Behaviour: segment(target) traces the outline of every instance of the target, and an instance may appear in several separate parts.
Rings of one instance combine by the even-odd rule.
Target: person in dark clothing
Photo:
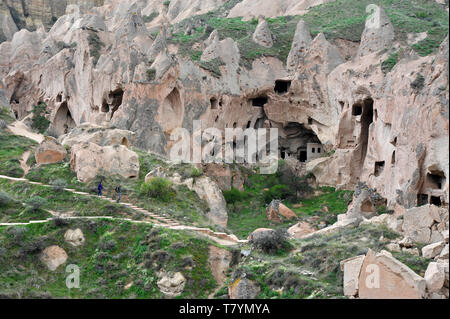
[[[98,196],[102,196],[102,194],[103,186],[101,180],[98,185]]]
[[[118,196],[117,201],[117,203],[119,203],[121,199],[121,185],[119,184],[116,188],[115,190]]]

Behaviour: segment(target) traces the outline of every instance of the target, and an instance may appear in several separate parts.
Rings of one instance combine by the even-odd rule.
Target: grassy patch
[[[48,128],[50,124],[50,122],[46,117],[49,113],[47,110],[47,104],[43,102],[39,102],[38,104],[33,106],[33,110],[32,111],[33,114],[32,118],[31,127],[36,130],[40,133],[44,133]]]
[[[179,298],[206,298],[217,285],[208,266],[208,248],[211,243],[199,237],[185,232],[156,229],[149,225],[105,220],[91,221],[78,220],[61,223],[34,224],[24,227],[0,227],[0,240],[5,248],[0,255],[0,295],[12,297],[33,298],[51,297],[65,298],[163,298],[157,286],[158,278],[156,272],[160,270],[181,272],[187,280],[184,291]],[[66,251],[69,257],[66,263],[53,272],[48,270],[38,257],[41,250],[49,245],[58,245]],[[67,290],[66,279],[65,265],[76,264],[80,270],[80,289]],[[84,245],[76,248],[64,241],[64,233],[69,229],[79,228],[83,231],[86,241]],[[126,290],[125,285],[132,283],[131,287]]]
[[[386,74],[386,73],[390,72],[397,63],[399,59],[399,56],[397,52],[392,54],[386,59],[386,60],[382,62],[381,67],[382,71]]]
[[[17,136],[5,130],[0,129],[0,175],[6,175],[12,177],[21,177],[24,173],[23,169],[21,168],[19,160],[20,160],[23,153],[33,147],[38,143],[29,139],[21,136]]]

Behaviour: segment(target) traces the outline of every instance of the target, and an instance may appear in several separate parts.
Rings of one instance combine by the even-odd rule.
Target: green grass
[[[23,153],[36,145],[37,143],[27,138],[21,136],[17,136],[13,134],[8,131],[0,129],[0,175],[5,175],[13,177],[22,177],[24,173],[23,169],[21,168],[19,160],[21,159]]]
[[[67,225],[58,226],[54,223],[34,224],[23,227],[21,232],[5,227],[0,227],[0,241],[6,249],[0,255],[0,295],[12,297],[33,298],[47,297],[64,298],[138,298],[142,299],[163,297],[157,286],[157,269],[163,269],[167,271],[181,271],[187,280],[184,291],[179,298],[206,298],[217,285],[208,266],[208,248],[211,243],[204,239],[186,232],[155,229],[150,225],[105,220],[91,221],[67,221]],[[58,245],[66,251],[69,257],[66,263],[53,272],[48,270],[38,257],[40,250],[51,245]],[[80,272],[80,288],[69,290],[66,286],[66,276],[65,267],[70,264],[78,265]],[[83,246],[73,247],[64,241],[64,233],[68,229],[81,228],[87,241]],[[167,254],[167,260],[153,260],[159,251]],[[193,261],[188,268],[184,262],[186,257]],[[134,284],[128,290],[123,287],[131,282]]]
[[[258,45],[252,41],[252,36],[257,24],[257,20],[244,21],[240,18],[224,18],[224,13],[235,5],[236,1],[228,3],[214,11],[209,13],[188,18],[173,26],[173,36],[167,41],[179,45],[179,53],[195,62],[199,60],[200,53],[191,48],[194,44],[205,40],[214,29],[218,31],[220,40],[230,36],[238,45],[241,57],[240,64],[249,69],[255,59],[264,56],[274,56],[285,62],[290,50],[297,22],[301,19],[305,20],[313,37],[322,32],[328,40],[339,38],[359,42],[364,29],[365,21],[368,15],[365,10],[368,5],[374,2],[370,0],[338,0],[311,8],[304,16],[287,16],[267,19],[271,32],[275,36],[273,48],[266,48]],[[433,1],[419,0],[382,0],[380,1],[394,27],[397,39],[406,43],[407,34],[427,32],[427,38],[411,47],[421,55],[427,55],[435,51],[448,33],[448,14],[440,5]],[[187,25],[194,26],[194,32],[188,36],[184,34]]]

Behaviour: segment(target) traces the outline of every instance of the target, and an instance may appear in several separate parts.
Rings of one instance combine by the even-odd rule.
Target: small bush
[[[239,190],[235,188],[231,188],[231,190],[226,190],[222,192],[227,203],[228,204],[234,204],[234,203],[242,201],[248,198],[248,197],[247,193],[239,191]]]
[[[37,211],[43,207],[47,202],[47,200],[43,198],[38,196],[35,196],[30,198],[25,202],[26,204],[31,210],[36,211]]]
[[[164,0],[163,5],[167,7],[170,5],[170,1],[168,0],[166,1],[165,2]]]
[[[386,60],[382,62],[381,67],[382,70],[385,74],[391,71],[396,64],[397,64],[399,56],[398,53],[395,53],[391,55]]]
[[[292,190],[289,186],[281,184],[271,187],[267,192],[266,190],[263,194],[265,203],[269,203],[274,199],[278,199],[280,200],[285,199],[293,195],[293,191]]]
[[[150,81],[148,82],[155,80],[156,74],[156,70],[153,68],[149,68],[151,69],[148,69],[146,73],[147,81]]]
[[[416,79],[410,84],[411,88],[417,92],[421,90],[424,86],[425,79],[421,73],[417,74]]]
[[[64,179],[58,178],[60,179],[56,179],[51,182],[52,189],[58,192],[62,192],[67,187],[67,183]]]
[[[10,205],[14,200],[6,193],[2,191],[0,191],[0,207],[5,207]]]
[[[41,133],[44,133],[48,128],[50,124],[50,122],[45,116],[47,113],[47,109],[46,111],[47,105],[43,102],[37,103],[39,104],[33,106],[33,108],[32,113],[33,113],[31,125],[33,129],[35,129]]]
[[[139,191],[141,196],[149,196],[160,200],[164,202],[167,202],[175,196],[175,193],[172,187],[172,183],[170,181],[160,177],[155,177],[147,183],[142,183]]]
[[[268,232],[263,236],[257,236],[256,239],[252,239],[252,243],[255,248],[259,249],[268,254],[274,254],[281,251],[281,250],[285,250],[289,248],[288,235],[285,229],[278,229],[272,232]]]

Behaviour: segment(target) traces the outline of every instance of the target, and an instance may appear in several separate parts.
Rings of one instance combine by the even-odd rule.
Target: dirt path
[[[107,216],[66,216],[63,218],[76,219],[99,219],[104,218],[116,220],[130,221],[136,223],[146,223],[174,230],[183,230],[192,231],[210,239],[223,246],[231,246],[248,242],[245,240],[239,240],[235,235],[231,235],[219,232],[215,232],[210,229],[178,224],[180,223],[167,217],[159,215],[136,206],[130,203],[122,202],[121,205],[128,207],[135,211],[139,212],[151,218],[156,221],[139,221],[126,218],[122,218]],[[54,217],[42,220],[31,221],[27,223],[0,223],[0,226],[10,226],[27,225],[35,223],[45,223],[59,217],[59,213],[49,211]],[[65,190],[78,195],[89,197],[97,197],[115,204],[116,201],[105,196],[100,196],[94,195],[84,192],[77,191],[73,189],[66,188]],[[36,182],[32,182],[25,178],[17,178],[1,175],[0,174],[0,179],[4,179],[16,182],[21,182],[48,187],[52,186]]]
[[[22,122],[21,121],[17,121],[8,126],[8,128],[13,134],[26,137],[35,141],[38,143],[40,143],[44,140],[44,136],[41,134],[30,132],[29,128]]]
[[[30,169],[30,168],[27,164],[27,162],[31,153],[32,152],[28,150],[23,153],[21,159],[19,160],[22,170],[23,168],[24,173],[23,177],[25,177],[28,173]]]

